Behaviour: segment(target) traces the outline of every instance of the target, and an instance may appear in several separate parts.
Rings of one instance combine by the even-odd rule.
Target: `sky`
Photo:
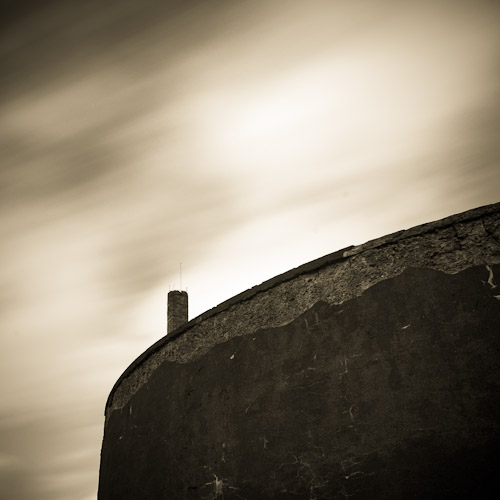
[[[273,1],[256,0],[156,1],[152,0],[64,1],[4,1],[0,18],[0,340],[0,497],[12,500],[88,500],[96,498],[105,401],[116,379],[137,356],[166,333],[167,291],[181,286],[189,291],[190,319],[241,291],[306,262],[353,244],[500,200],[500,30],[500,4],[492,0],[439,0],[412,2],[387,0]]]

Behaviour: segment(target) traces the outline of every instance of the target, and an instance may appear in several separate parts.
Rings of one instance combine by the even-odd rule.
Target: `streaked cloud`
[[[95,492],[105,399],[112,385],[129,362],[165,333],[165,305],[168,286],[179,286],[178,263],[183,262],[183,281],[189,288],[191,317],[258,282],[342,247],[497,200],[500,191],[498,129],[500,122],[498,5],[485,1],[380,2],[130,1],[14,3],[1,19],[0,182],[0,256],[5,264],[0,271],[1,352],[0,383],[3,404],[0,413],[0,497],[87,500]]]

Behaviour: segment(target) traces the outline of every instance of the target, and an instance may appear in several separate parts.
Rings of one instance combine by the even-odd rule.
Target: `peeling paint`
[[[344,375],[348,374],[348,360],[346,356],[344,354],[343,359],[344,360],[339,360],[339,362],[344,370],[344,371],[338,374],[339,378],[339,382],[342,382]]]
[[[355,405],[351,405],[349,409],[349,413],[351,421],[354,422],[355,418],[354,415],[354,411],[358,410],[359,408]]]
[[[205,483],[205,486],[213,486],[212,499],[223,498],[224,494],[224,481],[220,479],[219,478],[216,474],[213,474],[214,480],[209,482]]]
[[[488,269],[489,275],[487,283],[491,286],[490,287],[494,290],[497,286],[494,281],[494,275],[491,266],[487,265],[486,266],[487,271]]]
[[[189,322],[181,334],[166,337],[153,346],[130,367],[118,381],[110,396],[107,406],[107,416],[114,410],[123,408],[133,394],[148,381],[152,373],[165,361],[180,363],[191,362],[206,354],[213,346],[235,337],[253,333],[258,329],[284,326],[320,300],[335,304],[340,304],[361,294],[374,284],[399,274],[407,267],[427,267],[449,273],[456,273],[471,266],[483,264],[487,260],[490,273],[488,282],[492,288],[496,287],[490,266],[500,263],[500,254],[497,241],[500,237],[500,204],[495,204],[380,238],[371,242],[326,256],[275,278],[231,299],[213,310]],[[460,233],[460,249],[455,242],[458,229]],[[307,329],[311,332],[311,323],[307,322]],[[287,300],[293,294],[294,301]],[[311,320],[316,324],[316,317]]]

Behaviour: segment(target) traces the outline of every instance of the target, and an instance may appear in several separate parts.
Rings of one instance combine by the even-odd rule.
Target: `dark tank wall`
[[[429,238],[439,238],[443,250],[427,258],[429,263],[462,256],[462,269],[451,274],[435,268],[405,266],[395,275],[380,279],[345,301],[319,299],[285,324],[270,327],[249,322],[246,333],[215,342],[209,349],[194,356],[172,360],[166,354],[168,344],[182,338],[193,324],[140,357],[117,383],[108,401],[98,499],[246,499],[285,498],[321,499],[492,498],[500,493],[496,475],[500,460],[500,249],[498,206],[488,209],[488,231],[479,232],[478,218],[461,216],[461,224],[474,228],[475,254],[471,243],[453,253],[440,225]],[[312,271],[326,274],[353,257],[347,254],[343,260]],[[294,281],[305,273],[299,273],[280,283],[293,290]],[[387,241],[381,247],[369,248],[365,252],[387,252]],[[218,321],[227,326],[223,310]],[[143,365],[155,357],[148,371]],[[423,243],[427,238],[415,231]]]

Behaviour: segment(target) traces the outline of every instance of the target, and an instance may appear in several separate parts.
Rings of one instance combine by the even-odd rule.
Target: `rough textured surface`
[[[406,267],[425,267],[450,273],[456,273],[475,265],[489,265],[500,263],[500,203],[458,214],[441,220],[389,235],[356,247],[351,247],[306,264],[244,292],[196,318],[156,343],[135,361],[118,380],[110,395],[106,407],[106,422],[113,411],[122,409],[137,391],[146,384],[155,371],[165,360],[178,363],[186,363],[196,361],[216,345],[239,336],[252,334],[256,329],[282,326],[289,323],[319,301],[338,304],[360,295],[364,290],[385,279],[399,275]]]
[[[251,499],[280,498],[327,499],[449,499],[494,498],[500,494],[496,473],[500,460],[500,282],[500,266],[491,262],[498,257],[498,217],[488,220],[465,221],[432,234],[421,234],[352,253],[350,258],[279,285],[282,305],[266,303],[265,294],[255,294],[255,315],[261,306],[271,322],[282,323],[290,307],[303,312],[285,325],[255,329],[248,335],[227,335],[234,316],[213,315],[211,337],[223,336],[209,345],[187,335],[193,327],[175,340],[144,381],[118,408],[108,414],[101,459],[99,500],[129,500],[198,498]],[[324,299],[308,306],[327,279],[334,281]],[[300,297],[294,297],[296,280],[308,282]],[[463,271],[451,274],[428,268],[431,263],[450,272]],[[485,236],[484,225],[490,223],[493,236]],[[190,354],[189,340],[193,341],[194,356]],[[424,261],[427,268],[412,267]]]
[[[170,333],[186,324],[188,320],[188,297],[187,292],[175,290],[168,293],[168,317],[167,332]]]

